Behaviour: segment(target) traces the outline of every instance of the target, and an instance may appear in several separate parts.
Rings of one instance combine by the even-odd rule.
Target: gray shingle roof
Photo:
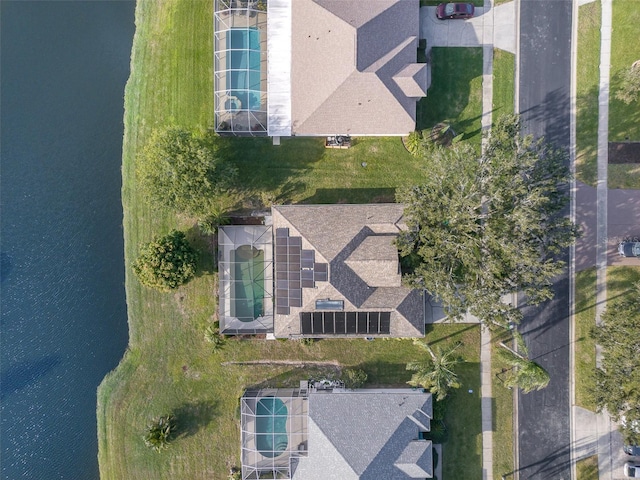
[[[431,441],[417,441],[419,429],[409,416],[418,409],[431,415],[431,396],[427,393],[409,390],[405,392],[361,391],[338,393],[313,393],[309,395],[309,457],[299,459],[293,479],[317,480],[340,479],[381,480],[407,480],[420,470],[430,474]]]
[[[426,95],[426,71],[424,65],[416,66],[416,53],[419,31],[419,0],[294,0],[292,7],[292,69],[291,73],[292,129],[295,135],[329,135],[337,133],[357,135],[406,135],[415,128],[417,98]]]
[[[298,235],[302,237],[303,248],[315,250],[316,261],[328,262],[329,266],[329,282],[316,282],[316,288],[303,288],[303,307],[290,309],[290,315],[275,315],[274,332],[277,338],[300,334],[299,313],[303,311],[315,311],[315,299],[345,300],[344,311],[391,311],[391,336],[402,337],[418,337],[424,335],[424,306],[422,293],[401,285],[398,267],[398,254],[393,239],[404,226],[402,204],[340,205],[292,205],[271,207],[274,231],[279,228],[289,228],[291,236]]]

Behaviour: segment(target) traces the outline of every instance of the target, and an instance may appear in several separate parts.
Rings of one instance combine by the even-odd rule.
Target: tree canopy
[[[618,420],[624,420],[621,430],[629,443],[640,444],[640,283],[638,283],[630,293],[620,300],[609,303],[601,318],[601,324],[594,328],[593,335],[596,341],[603,349],[601,365],[596,370],[596,386],[594,394],[598,410],[606,409],[611,416]]]
[[[504,383],[505,387],[516,387],[521,389],[525,394],[535,390],[540,390],[544,388],[549,384],[550,378],[549,374],[541,365],[514,351],[505,345],[501,344],[503,348],[498,350],[499,356],[513,367],[507,373]]]
[[[198,254],[189,244],[183,232],[172,230],[168,235],[154,239],[153,241],[141,247],[139,258],[131,265],[134,272],[143,285],[166,292],[177,288],[191,279],[196,271]]]
[[[400,189],[397,200],[405,204],[405,216],[408,228],[397,238],[401,255],[413,259],[411,271],[405,274],[405,281],[417,288],[424,288],[442,302],[452,316],[459,316],[468,310],[490,324],[505,325],[520,318],[518,311],[500,301],[507,294],[523,291],[532,305],[553,297],[552,280],[566,265],[555,257],[575,240],[577,229],[563,213],[569,199],[568,183],[570,176],[565,154],[522,134],[518,116],[509,115],[499,118],[488,137],[484,155],[480,156],[470,147],[457,144],[449,148],[436,147],[424,150],[429,172],[425,183]]]
[[[152,132],[136,162],[136,175],[138,183],[148,202],[168,207],[178,213],[183,213],[199,218],[207,217],[215,208],[218,197],[232,186],[237,174],[236,169],[221,157],[213,140],[201,138],[186,130],[176,127],[166,127]]]

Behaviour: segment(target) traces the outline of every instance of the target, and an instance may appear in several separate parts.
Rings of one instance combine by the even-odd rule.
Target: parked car
[[[631,478],[640,478],[640,464],[633,462],[626,462],[624,466],[624,473],[626,477]]]
[[[624,445],[624,452],[629,455],[636,456],[640,456],[640,445]]]
[[[618,244],[618,252],[621,256],[628,257],[640,257],[640,241],[632,241],[624,241]]]
[[[467,3],[440,3],[436,9],[436,14],[437,18],[442,20],[447,19],[465,19],[472,18],[475,10],[474,5]]]

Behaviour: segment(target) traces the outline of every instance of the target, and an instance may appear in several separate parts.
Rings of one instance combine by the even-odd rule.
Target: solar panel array
[[[300,312],[301,334],[306,335],[377,335],[390,333],[390,318],[391,312],[363,312],[324,311],[320,312]]]
[[[302,237],[296,236],[289,236],[289,228],[276,228],[275,249],[276,260],[275,264],[276,302],[276,314],[289,315],[291,307],[302,307],[302,288],[314,288],[317,281],[328,281],[328,263],[315,263],[315,251],[302,249]]]

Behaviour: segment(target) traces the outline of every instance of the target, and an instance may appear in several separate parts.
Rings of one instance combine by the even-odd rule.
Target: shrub
[[[133,271],[143,285],[165,292],[175,289],[187,282],[193,277],[196,271],[198,254],[189,244],[183,232],[172,230],[167,236],[160,237],[141,247],[139,256],[132,266]]]
[[[368,378],[367,374],[364,370],[355,368],[357,369],[345,369],[342,374],[342,379],[345,383],[345,387],[353,389],[362,387],[366,382]]]

